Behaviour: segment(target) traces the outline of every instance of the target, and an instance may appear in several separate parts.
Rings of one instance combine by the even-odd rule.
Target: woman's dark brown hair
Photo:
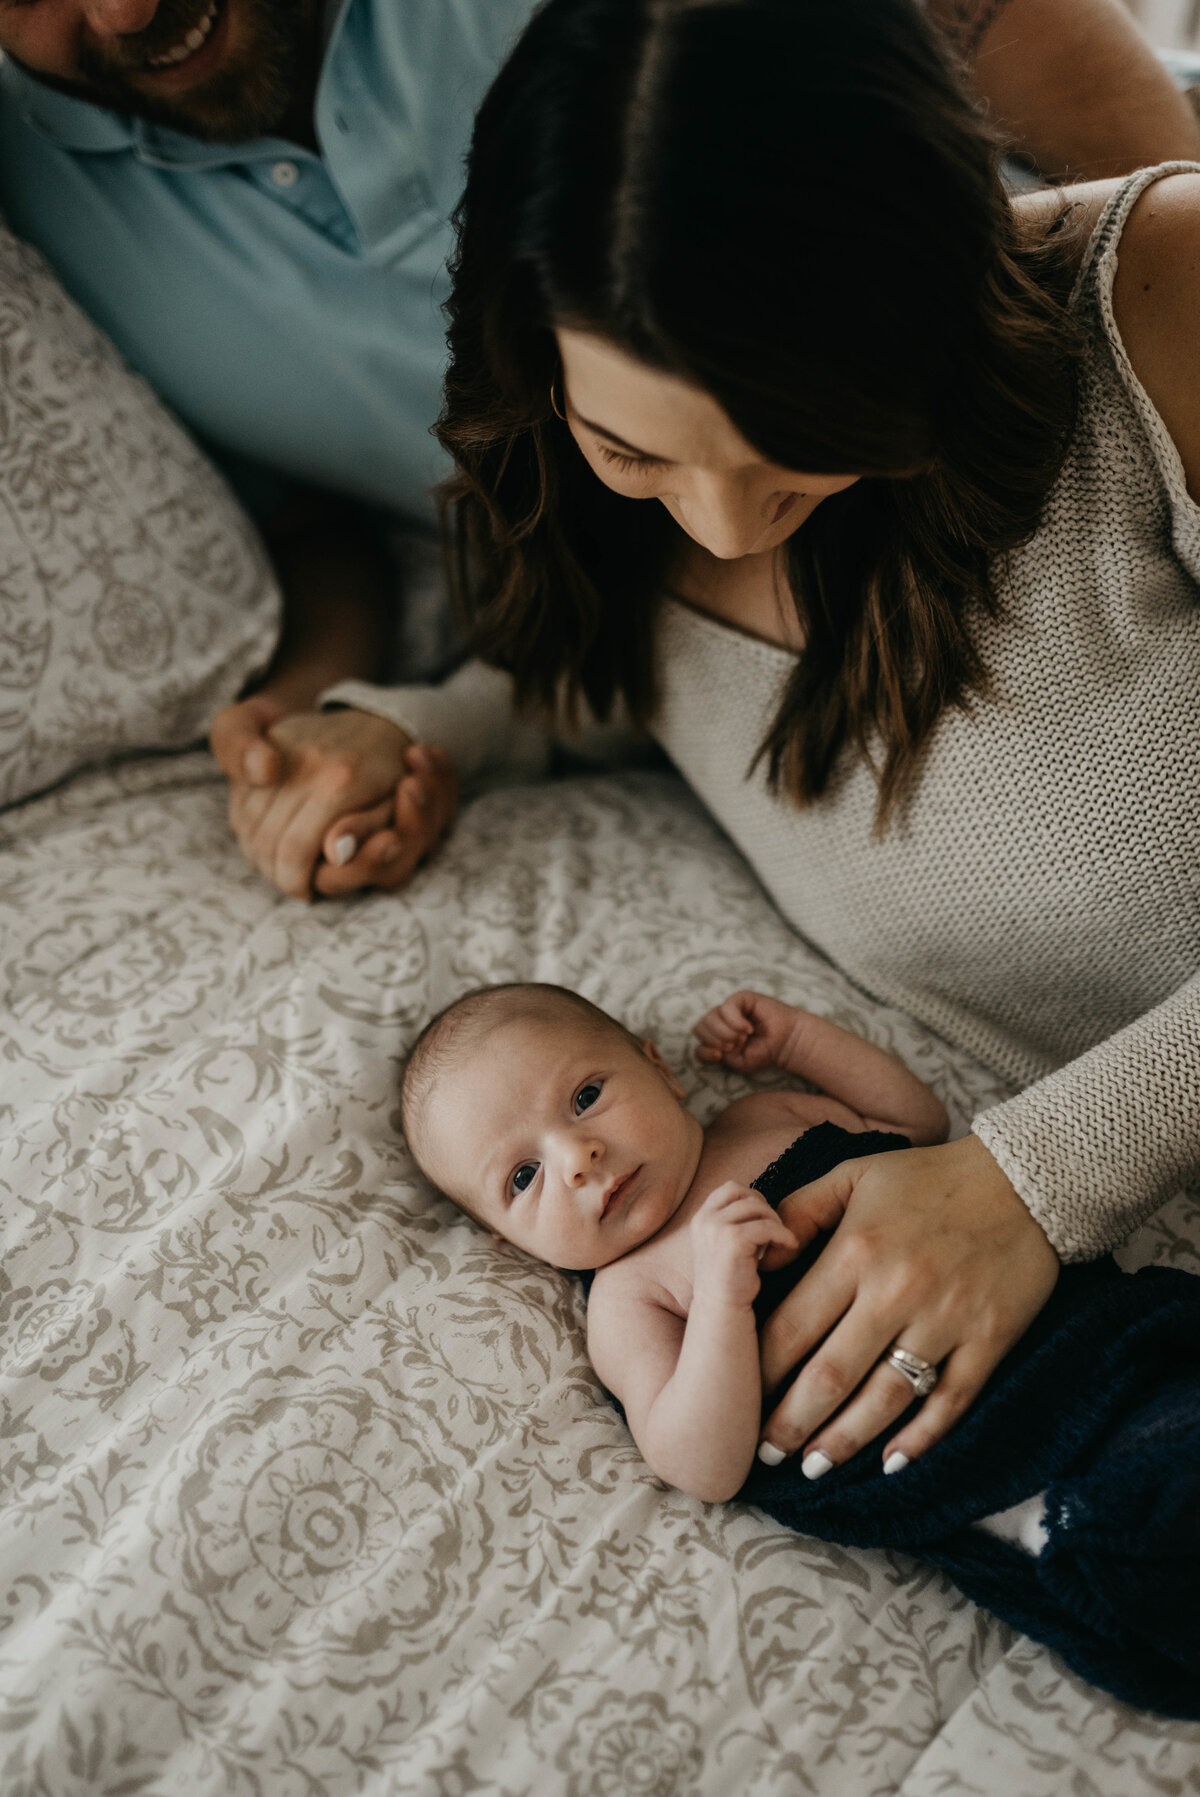
[[[449,312],[450,367],[439,434],[459,468],[446,493],[458,588],[479,653],[512,671],[525,702],[552,704],[563,686],[605,717],[619,695],[642,722],[653,714],[652,617],[677,529],[661,505],[617,496],[594,477],[551,405],[557,323],[593,331],[649,366],[705,389],[764,457],[791,470],[865,477],[821,504],[788,543],[788,577],[805,646],[763,747],[772,782],[804,804],[825,791],[838,758],[850,746],[876,766],[882,822],[913,781],[922,749],[945,706],[965,706],[986,681],[972,623],[994,605],[989,564],[1033,533],[1074,423],[1076,334],[1064,304],[1070,276],[1064,233],[1021,234],[999,181],[997,147],[914,0],[550,0],[531,23],[479,112],[471,154]]]

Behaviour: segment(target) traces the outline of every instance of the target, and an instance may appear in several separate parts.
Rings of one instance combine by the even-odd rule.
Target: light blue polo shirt
[[[0,66],[0,203],[14,231],[43,250],[68,289],[187,424],[213,444],[293,476],[417,518],[429,516],[428,489],[447,469],[430,429],[440,409],[451,213],[459,197],[474,111],[533,8],[534,0],[346,0],[334,9],[315,101],[317,155],[276,138],[216,146],[42,88],[11,63]]]

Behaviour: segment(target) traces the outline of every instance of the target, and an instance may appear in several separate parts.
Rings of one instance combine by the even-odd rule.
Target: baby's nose
[[[577,1140],[571,1145],[571,1169],[570,1176],[572,1185],[577,1188],[586,1185],[603,1157],[603,1144],[597,1139]]]

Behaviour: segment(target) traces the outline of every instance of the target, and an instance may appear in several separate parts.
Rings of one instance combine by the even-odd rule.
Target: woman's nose
[[[736,559],[750,552],[769,528],[782,496],[777,491],[766,495],[735,482],[712,480],[676,495],[680,516],[690,535],[718,559]]]
[[[147,28],[152,22],[158,10],[160,0],[82,0],[82,8],[85,20],[97,36],[122,36],[134,34]]]

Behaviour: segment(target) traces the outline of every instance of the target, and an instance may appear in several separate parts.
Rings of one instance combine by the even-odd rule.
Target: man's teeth
[[[198,50],[208,37],[217,19],[219,8],[219,0],[215,0],[207,14],[186,35],[180,42],[167,51],[147,61],[147,66],[154,68],[170,67],[183,61]]]

